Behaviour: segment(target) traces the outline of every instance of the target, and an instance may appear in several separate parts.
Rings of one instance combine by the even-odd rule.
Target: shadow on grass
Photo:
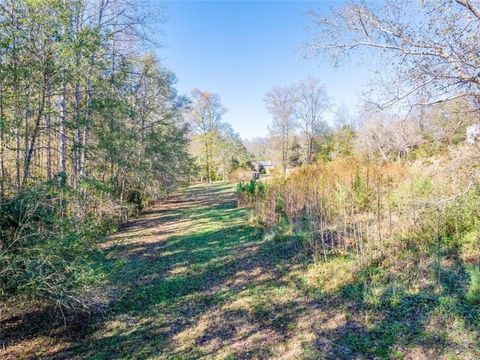
[[[69,346],[46,354],[43,358],[136,358],[170,358],[179,359],[212,358],[222,355],[232,358],[266,358],[286,356],[291,342],[298,345],[294,358],[366,359],[381,358],[399,358],[409,348],[418,347],[434,359],[446,349],[460,346],[440,331],[432,331],[429,326],[433,314],[444,315],[447,322],[454,318],[465,323],[465,328],[479,336],[478,308],[464,302],[462,289],[457,285],[467,279],[458,277],[465,273],[461,263],[441,269],[442,292],[426,287],[412,293],[387,286],[373,298],[371,293],[373,278],[378,278],[381,269],[373,267],[358,274],[352,282],[331,293],[311,292],[286,276],[296,267],[307,267],[309,260],[301,256],[298,242],[266,240],[248,224],[246,210],[236,208],[229,185],[215,185],[210,187],[197,186],[188,190],[185,196],[172,200],[170,208],[151,211],[146,215],[155,217],[147,224],[159,229],[152,236],[167,235],[167,239],[155,241],[118,242],[111,250],[113,254],[126,254],[126,256],[113,256],[107,266],[111,269],[109,281],[114,290],[106,316],[69,314],[66,329],[61,321],[53,320],[48,311],[26,314],[20,319],[10,319],[7,338],[10,343],[40,336],[69,342]],[[185,233],[177,235],[164,228],[166,223],[184,221]],[[131,240],[137,235],[129,235],[127,231],[147,225],[139,218],[135,224],[126,227],[120,238]],[[340,314],[345,314],[343,320],[330,321]],[[307,333],[314,334],[306,339],[297,340]]]
[[[110,278],[106,288],[112,287],[114,291],[106,316],[69,312],[65,325],[54,316],[52,308],[45,308],[34,313],[25,313],[22,317],[8,319],[4,322],[9,333],[3,334],[5,347],[40,336],[47,336],[56,341],[68,341],[72,346],[53,353],[46,352],[46,357],[55,358],[87,357],[108,358],[141,358],[142,354],[159,355],[168,344],[172,352],[174,347],[172,340],[174,336],[194,323],[197,317],[232,298],[239,289],[222,287],[224,283],[239,271],[247,272],[255,268],[273,266],[256,255],[263,245],[260,236],[246,221],[247,214],[244,209],[236,209],[230,185],[206,188],[200,187],[188,191],[185,199],[172,204],[194,203],[179,209],[176,205],[165,210],[161,209],[147,212],[148,219],[140,218],[123,227],[126,235],[120,234],[119,242],[110,250],[116,253],[125,253],[126,257],[112,257],[106,267],[110,269]],[[189,219],[193,228],[185,235],[169,235],[167,241],[137,242],[124,243],[120,240],[130,240],[136,235],[128,235],[129,231],[151,227],[160,227],[158,233],[165,235],[161,228],[166,222],[175,222]],[[115,331],[115,324],[121,324],[121,329]]]
[[[413,293],[407,292],[392,282],[386,282],[379,287],[383,290],[373,295],[376,280],[372,282],[372,275],[378,276],[379,268],[373,267],[360,273],[355,282],[343,286],[336,294],[336,304],[341,303],[348,315],[348,319],[343,325],[327,331],[320,331],[317,339],[328,339],[327,343],[320,342],[322,347],[329,346],[329,358],[356,359],[360,356],[369,359],[379,358],[384,359],[395,359],[404,358],[406,352],[415,348],[419,351],[418,358],[438,358],[447,351],[452,354],[459,354],[471,349],[476,355],[480,354],[480,309],[465,300],[462,285],[467,280],[457,278],[464,273],[463,265],[456,263],[457,269],[442,268],[439,289],[427,286]],[[461,327],[474,334],[472,343],[467,346],[462,342],[466,339],[451,340],[446,330],[456,321],[462,322]],[[436,325],[431,321],[437,321]]]

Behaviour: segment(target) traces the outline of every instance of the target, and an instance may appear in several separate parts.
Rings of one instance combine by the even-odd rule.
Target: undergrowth
[[[113,232],[118,224],[140,209],[138,198],[134,197],[128,202],[120,202],[115,196],[114,190],[110,184],[85,179],[76,191],[58,182],[49,182],[25,189],[0,204],[0,299],[4,300],[13,296],[21,301],[41,300],[53,303],[64,308],[80,308],[87,309],[96,305],[91,290],[102,283],[106,276],[104,254],[99,246],[102,239],[109,233]]]
[[[480,225],[480,185],[472,179],[469,183],[460,181],[452,182],[447,179],[435,179],[422,172],[414,172],[405,164],[397,163],[380,165],[351,156],[300,168],[287,177],[277,177],[269,181],[262,192],[255,192],[253,187],[238,186],[247,195],[253,223],[263,225],[274,239],[281,240],[286,238],[297,239],[318,264],[318,279],[334,258],[353,258],[355,266],[352,270],[356,278],[372,267],[389,271],[383,275],[382,286],[403,298],[405,293],[427,287],[440,291],[446,287],[455,292],[461,302],[480,303],[480,242],[477,229]]]

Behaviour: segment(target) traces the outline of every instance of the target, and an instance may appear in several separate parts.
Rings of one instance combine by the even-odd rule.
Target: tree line
[[[151,201],[162,198],[178,186],[187,183],[194,168],[194,163],[189,151],[190,129],[185,115],[188,99],[175,90],[176,75],[163,67],[148,48],[152,44],[145,11],[135,2],[111,0],[73,0],[23,1],[3,0],[0,6],[0,298],[12,296],[52,301],[61,307],[90,307],[84,292],[105,280],[107,270],[98,246],[101,239],[118,225]]]
[[[215,180],[228,180],[228,177],[238,169],[249,169],[251,157],[239,136],[234,130],[231,125],[223,120],[223,116],[227,110],[222,104],[219,95],[208,91],[202,91],[198,89],[194,89],[191,94],[191,102],[188,107],[187,117],[191,125],[191,153],[195,156],[196,162],[196,174],[199,179],[209,183]]]
[[[97,177],[114,181],[123,196],[129,187],[143,186],[144,176],[137,176],[144,171],[152,174],[150,180],[166,187],[172,183],[177,175],[185,172],[185,157],[181,150],[186,146],[185,130],[181,112],[184,101],[174,90],[175,75],[161,67],[153,55],[143,52],[141,44],[145,39],[143,14],[136,7],[126,2],[103,0],[94,1],[78,0],[66,1],[4,1],[0,9],[1,34],[0,95],[0,197],[4,198],[30,185],[56,178],[77,189],[82,177]],[[161,143],[177,144],[175,151],[170,146],[168,167],[162,162],[155,148],[169,149]]]
[[[152,45],[156,46],[149,27],[152,20],[140,3],[121,0],[71,0],[23,1],[2,0],[0,7],[0,298],[12,296],[53,301],[63,307],[91,307],[85,295],[87,290],[101,283],[108,272],[98,243],[118,225],[153,201],[163,199],[175,189],[197,179],[209,182],[220,179],[226,180],[236,169],[248,167],[248,154],[238,134],[222,118],[226,110],[217,94],[193,89],[190,97],[177,94],[175,74],[164,67],[150,50]]]
[[[328,124],[325,117],[326,112],[332,110],[334,105],[328,94],[325,86],[318,77],[311,76],[290,85],[275,87],[265,95],[264,100],[267,109],[272,117],[272,122],[268,127],[270,135],[266,138],[256,138],[246,142],[247,149],[258,159],[272,160],[280,165],[284,174],[288,167],[294,167],[311,164],[320,159],[326,159],[335,151],[346,153],[351,150],[346,148],[353,135],[355,127],[353,117],[345,105],[338,106],[335,113],[333,126]]]
[[[325,89],[318,78],[310,78],[291,86],[275,88],[265,96],[267,108],[273,116],[270,139],[257,139],[251,147],[259,149],[266,148],[260,144],[271,143],[276,148],[276,152],[270,151],[267,157],[277,158],[284,168],[312,162],[312,148],[315,158],[331,158],[338,154],[356,152],[379,158],[386,162],[396,158],[412,158],[419,149],[429,151],[443,144],[455,144],[464,139],[466,127],[477,122],[479,91],[477,68],[479,47],[475,40],[480,32],[480,12],[477,4],[471,1],[451,0],[440,4],[435,1],[421,2],[407,0],[403,1],[385,1],[380,7],[360,2],[354,2],[332,9],[330,14],[322,14],[314,10],[307,14],[310,21],[311,37],[304,47],[305,55],[309,57],[319,57],[339,66],[351,60],[373,60],[378,67],[366,94],[359,99],[358,115],[353,118],[345,108],[339,107],[333,117],[334,124],[327,124],[322,117],[323,111],[331,109]]]
[[[353,2],[333,8],[327,14],[312,10],[307,15],[310,25],[310,40],[303,46],[305,56],[322,58],[336,67],[351,61],[373,62],[375,73],[365,94],[358,99],[357,116],[352,116],[344,106],[337,107],[331,124],[326,122],[323,115],[334,108],[320,79],[311,77],[292,85],[274,88],[265,97],[266,106],[273,118],[269,138],[259,138],[248,142],[247,147],[258,157],[277,160],[284,169],[310,163],[318,159],[331,159],[339,155],[358,153],[387,162],[397,159],[413,159],[419,153],[431,153],[446,145],[454,145],[465,139],[465,127],[478,122],[479,83],[477,71],[479,46],[476,40],[480,31],[480,10],[476,2],[459,0],[419,2],[415,0],[385,1],[379,6],[362,2]]]

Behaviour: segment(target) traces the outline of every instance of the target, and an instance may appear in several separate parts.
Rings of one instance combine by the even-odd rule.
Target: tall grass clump
[[[469,269],[470,281],[469,287],[467,292],[466,297],[468,301],[474,304],[480,304],[480,266],[476,266]]]

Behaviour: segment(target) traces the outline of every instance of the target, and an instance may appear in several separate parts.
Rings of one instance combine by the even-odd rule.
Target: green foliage
[[[277,216],[285,214],[286,210],[285,197],[283,193],[277,193],[275,197],[275,206],[274,211]]]
[[[266,187],[261,181],[255,179],[251,179],[249,182],[245,182],[241,181],[241,182],[237,184],[236,191],[236,195],[240,206],[250,206],[261,199],[265,197]]]
[[[410,160],[421,159],[427,159],[434,156],[447,154],[448,150],[448,145],[438,142],[429,141],[428,137],[425,142],[421,144],[417,147],[413,149],[410,154]]]
[[[238,184],[236,189],[237,193],[246,193],[252,196],[260,195],[264,193],[265,191],[265,186],[262,182],[255,179],[251,179],[250,181],[245,183],[243,181]]]
[[[353,146],[353,141],[355,137],[355,130],[350,126],[343,126],[335,132],[333,136],[335,145],[335,152],[340,156],[352,156],[354,151]]]
[[[111,196],[105,194],[106,186],[94,181],[85,180],[81,182],[89,188],[89,193],[75,192],[66,187],[60,187],[54,183],[48,183],[21,191],[17,195],[1,204],[0,211],[0,272],[0,297],[4,298],[13,295],[27,300],[40,299],[51,301],[68,307],[81,305],[86,292],[93,286],[101,283],[105,277],[103,266],[103,255],[98,246],[99,242],[106,234],[114,229],[114,225],[120,221],[126,209],[114,214],[98,216],[95,209]],[[93,190],[94,186],[98,191]]]
[[[370,197],[370,193],[366,183],[362,178],[358,172],[357,173],[353,181],[352,186],[352,187],[357,205],[361,210],[365,210],[369,205],[371,200]]]
[[[275,224],[274,228],[272,229],[274,237],[274,239],[280,241],[289,239],[293,234],[293,229],[289,221],[288,217],[284,214],[280,214],[279,213],[277,222]]]
[[[470,281],[468,291],[466,295],[467,300],[471,303],[476,304],[480,304],[480,267],[478,266],[472,266],[468,271],[468,272],[470,276]]]
[[[115,191],[115,187],[113,183],[109,182],[102,181],[98,179],[91,177],[82,177],[79,181],[79,187],[81,188],[85,191],[96,193],[101,193],[105,194],[114,193]]]
[[[133,204],[137,207],[138,210],[141,210],[143,207],[142,196],[141,192],[137,189],[133,189],[129,191],[127,198],[127,202]]]
[[[331,160],[331,155],[335,148],[334,140],[332,135],[329,131],[328,133],[322,136],[318,136],[314,138],[314,143],[315,157],[319,160],[323,161],[327,161]]]
[[[294,137],[289,149],[289,155],[288,162],[289,166],[294,167],[300,166],[302,163],[302,158],[304,157],[302,153],[303,151],[302,147],[297,137]]]
[[[427,349],[432,358],[458,358],[450,355],[459,352],[465,359],[475,359],[478,352],[479,306],[466,301],[464,292],[468,279],[461,266],[444,262],[442,287],[432,287],[430,277],[423,277],[422,267],[430,264],[426,253],[410,247],[367,266],[359,266],[353,254],[328,256],[326,261],[314,261],[300,250],[297,236],[276,237],[262,236],[248,223],[248,210],[236,208],[231,201],[232,185],[218,184],[207,186],[203,184],[190,187],[185,197],[162,210],[162,216],[142,219],[149,221],[149,230],[144,232],[134,227],[128,228],[116,235],[121,242],[124,238],[131,246],[110,248],[109,258],[115,262],[109,268],[108,283],[118,294],[107,314],[93,318],[93,326],[82,326],[81,333],[76,325],[67,328],[45,325],[33,335],[27,325],[39,326],[38,320],[25,317],[25,327],[16,326],[16,332],[26,331],[33,340],[42,339],[47,353],[51,342],[57,340],[59,328],[72,341],[65,355],[70,358],[104,358],[155,357],[161,352],[165,357],[180,358],[224,356],[229,358],[283,356],[286,344],[295,358],[359,358],[400,359],[415,355],[417,349]],[[227,337],[218,348],[197,340],[231,331],[232,321],[237,325],[258,328],[267,325],[273,339],[260,347],[248,346],[239,353],[234,345],[237,337]],[[304,329],[318,328],[318,319],[325,319],[325,328],[320,330],[324,340],[335,343],[334,347],[319,346],[317,337],[305,337]],[[144,246],[146,241],[151,243],[151,229],[166,235],[160,252],[156,246]],[[190,311],[184,309],[193,309],[204,316],[192,320]],[[288,197],[284,197],[281,210],[288,208]],[[170,233],[169,224],[175,224],[175,233]],[[476,241],[472,230],[469,241]],[[445,281],[450,273],[454,281]],[[255,331],[246,338],[254,339]],[[7,339],[15,335],[7,331]],[[202,198],[202,202],[188,200]],[[132,324],[132,317],[139,320]],[[205,289],[213,290],[205,295]],[[177,222],[178,217],[186,221]]]
[[[163,197],[188,181],[193,161],[188,153],[188,127],[183,117],[186,99],[176,94],[174,74],[162,67],[154,55],[117,48],[114,44],[128,32],[128,44],[134,48],[146,39],[138,31],[143,25],[132,4],[109,5],[102,1],[38,1],[31,0],[23,2],[9,2],[0,8],[1,91],[0,148],[1,155],[0,206],[0,293],[4,296],[18,296],[67,304],[102,278],[102,260],[98,241],[117,224],[155,199]],[[108,14],[124,25],[115,30],[101,20]]]

